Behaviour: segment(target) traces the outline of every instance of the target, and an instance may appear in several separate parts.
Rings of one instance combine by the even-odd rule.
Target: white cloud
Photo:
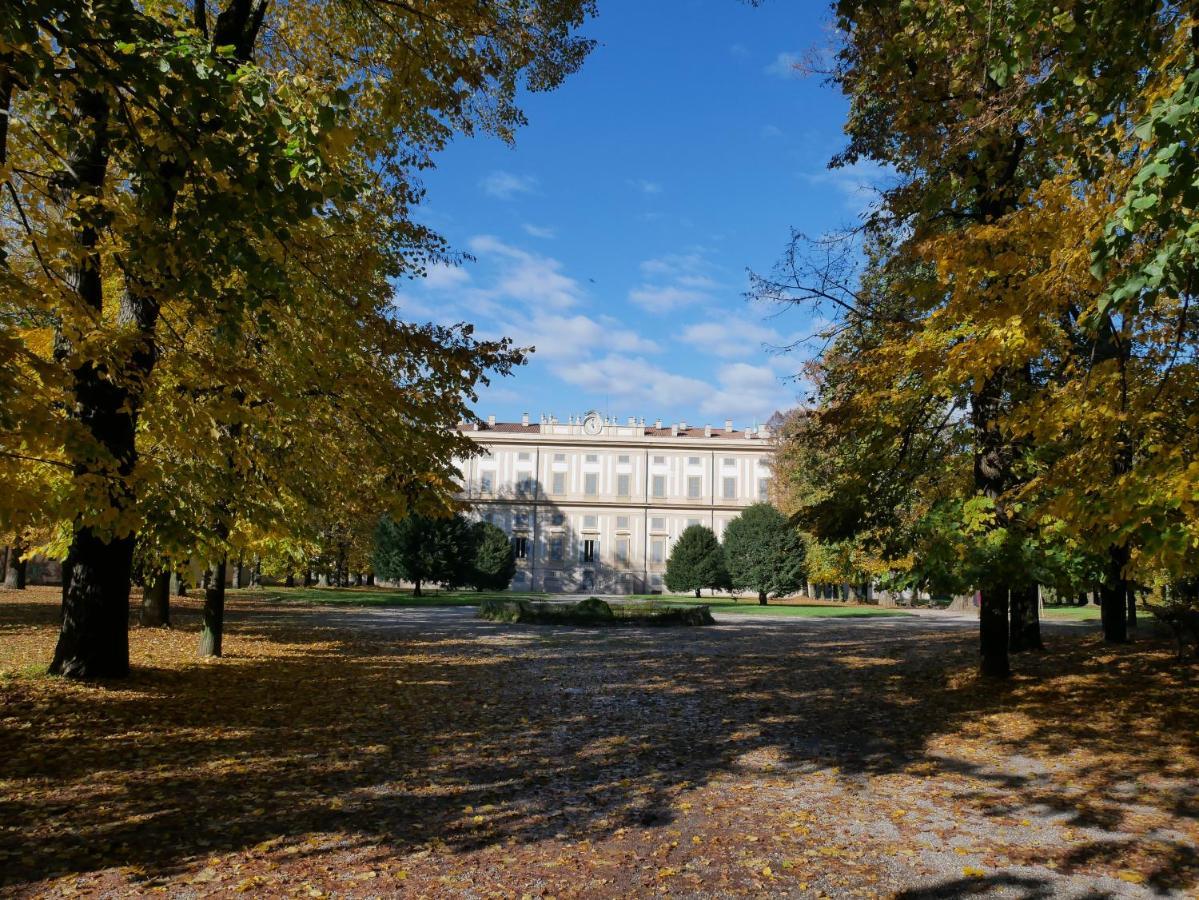
[[[875,162],[862,160],[850,165],[803,174],[804,178],[810,183],[830,186],[844,195],[847,208],[860,215],[868,214],[878,204],[880,189],[896,176],[893,170]]]
[[[730,44],[729,50],[730,54],[736,57],[743,58],[749,56],[749,49],[743,44],[739,43]]]
[[[563,380],[587,391],[607,396],[615,401],[661,409],[694,407],[712,388],[702,380],[672,373],[654,365],[645,359],[613,354],[597,359],[583,360],[554,367],[554,372]]]
[[[706,293],[674,285],[653,285],[643,284],[630,290],[628,297],[630,301],[651,312],[664,313],[685,306],[701,302],[709,297]]]
[[[755,366],[745,363],[734,363],[722,366],[717,372],[717,389],[708,393],[700,404],[701,411],[714,416],[739,419],[750,417],[765,419],[775,410],[788,408],[795,403],[795,389],[782,383],[769,366]]]
[[[760,136],[764,139],[771,139],[781,137],[784,135],[783,130],[777,126],[772,124],[767,124],[760,130]]]
[[[661,193],[663,189],[660,183],[644,179],[634,179],[629,182],[643,193],[651,195]]]
[[[459,266],[455,266],[444,263],[433,263],[428,269],[422,284],[431,289],[440,290],[460,287],[472,280],[469,272]]]
[[[681,341],[694,350],[729,358],[761,355],[766,345],[779,346],[787,340],[777,331],[744,318],[732,317],[726,320],[696,323],[686,327],[681,334]]]
[[[712,268],[701,252],[669,255],[645,260],[639,266],[645,280],[639,285],[630,290],[628,297],[631,302],[651,312],[663,313],[686,306],[711,300],[710,292],[720,286],[707,272]]]
[[[524,223],[522,227],[525,232],[533,237],[544,239],[551,239],[556,237],[557,233],[554,228],[537,226],[530,223]]]
[[[562,310],[576,305],[582,299],[583,291],[576,280],[562,273],[562,263],[554,258],[528,252],[488,235],[482,235],[471,239],[468,244],[471,251],[480,257],[491,257],[500,263],[501,270],[495,286],[484,292],[482,299],[492,299],[500,296],[521,301],[531,306]]]
[[[780,52],[776,57],[765,69],[766,73],[779,78],[794,78],[801,77],[802,73],[800,69],[803,59],[801,54],[794,52]]]
[[[601,322],[580,314],[571,316],[536,314],[526,322],[506,322],[501,329],[521,346],[536,346],[536,358],[554,360],[579,360],[590,356],[597,349],[627,353],[656,353],[661,350],[658,344],[634,331],[623,327],[618,321],[605,316]]]
[[[501,199],[510,199],[519,194],[532,192],[537,184],[537,179],[531,176],[515,174],[500,170],[496,170],[480,180],[480,186],[485,193]]]

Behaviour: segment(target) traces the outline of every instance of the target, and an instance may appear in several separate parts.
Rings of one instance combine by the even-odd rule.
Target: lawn
[[[56,591],[39,588],[0,595],[0,892],[14,896],[479,896],[955,896],[1004,891],[1022,896],[1190,897],[1199,885],[1199,682],[1166,641],[1140,634],[1134,646],[1108,647],[1090,629],[1054,630],[1046,652],[1013,657],[1016,677],[999,688],[976,679],[977,631],[966,624],[921,619],[802,621],[713,629],[553,630],[502,628],[449,607],[426,616],[371,617],[370,628],[350,609],[230,595],[225,659],[203,662],[194,657],[199,619],[196,597],[176,602],[173,629],[131,629],[132,677],[90,686],[43,676],[58,630]]]
[[[411,591],[385,588],[294,588],[268,587],[230,592],[230,596],[260,597],[273,602],[321,605],[388,607],[443,607],[476,606],[485,599],[508,598],[544,599],[547,595],[540,593],[516,592],[491,592],[426,590],[421,597],[414,597]]]
[[[1098,606],[1089,606],[1082,607],[1072,606],[1045,605],[1042,614],[1047,618],[1053,618],[1085,621],[1100,620],[1100,610]],[[1147,611],[1141,614],[1148,616]]]
[[[816,618],[843,618],[893,616],[906,616],[910,614],[898,609],[862,605],[784,602],[772,602],[763,607],[754,600],[735,601],[724,599],[705,598],[688,600],[671,597],[658,599],[665,603],[705,604],[714,612],[734,614]]]

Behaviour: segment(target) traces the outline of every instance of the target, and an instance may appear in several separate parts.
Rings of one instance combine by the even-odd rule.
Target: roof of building
[[[672,427],[657,427],[651,426],[636,426],[643,435],[649,437],[669,437],[709,439],[716,438],[744,440],[746,431],[751,429],[728,430],[718,426],[712,426],[710,434],[705,434],[706,426],[681,428],[676,430]],[[477,423],[459,423],[458,430],[464,432],[485,432],[535,434],[543,433],[542,425],[536,423],[524,424],[517,422],[496,422],[492,425],[485,420]],[[756,429],[752,429],[759,437],[769,436],[769,432],[764,433]],[[564,423],[553,423],[560,426]]]

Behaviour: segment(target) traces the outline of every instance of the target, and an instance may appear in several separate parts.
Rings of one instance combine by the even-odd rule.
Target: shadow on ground
[[[907,620],[753,622],[702,629],[612,631],[481,625],[462,610],[396,611],[375,620],[367,614],[292,609],[241,601],[230,612],[230,658],[214,664],[188,662],[197,621],[194,604],[178,608],[173,632],[135,629],[137,646],[181,662],[139,667],[128,682],[89,687],[28,675],[0,679],[0,866],[10,885],[110,867],[132,867],[145,879],[165,878],[199,858],[269,843],[294,855],[318,852],[299,841],[303,835],[338,834],[343,846],[367,853],[444,846],[455,852],[554,839],[601,840],[623,828],[664,828],[676,821],[679,796],[718,777],[751,769],[756,754],[768,750],[791,778],[834,769],[843,780],[892,773],[959,775],[995,787],[992,796],[953,798],[1005,819],[1034,815],[1080,829],[1101,829],[1103,840],[1079,840],[1057,862],[1062,872],[1139,864],[1150,886],[1163,892],[1193,882],[1197,855],[1178,827],[1199,814],[1199,693],[1189,671],[1175,667],[1167,649],[1108,651],[1090,633],[1051,636],[1052,652],[1019,659],[1020,676],[1008,685],[980,684],[973,676],[975,637],[968,631]],[[40,641],[49,653],[56,614],[51,603],[0,600],[0,640]],[[999,890],[1032,900],[1053,892],[1034,878],[998,874],[988,879],[945,880],[902,895],[932,898]],[[945,737],[995,746],[1020,759],[1067,759],[1068,778],[1036,764],[1017,772],[931,746]],[[1148,837],[1137,819],[1167,821]]]

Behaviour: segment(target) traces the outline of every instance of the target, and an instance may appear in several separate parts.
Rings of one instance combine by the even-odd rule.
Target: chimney
[[[636,423],[635,417],[628,417],[627,420],[627,425],[630,426],[634,426]]]
[[[751,428],[747,427],[744,432],[744,437],[747,439],[751,439],[754,437],[754,433]]]
[[[677,437],[679,433],[679,425],[672,422],[671,429],[671,433],[672,437]]]
[[[725,419],[724,429],[726,433],[731,433],[734,431],[733,424],[733,420],[729,419]]]
[[[522,426],[528,426],[530,419],[530,413],[526,412],[522,414],[522,418],[521,422]]]
[[[709,439],[712,435],[712,428],[710,424],[705,424],[704,429],[704,436]]]
[[[663,427],[662,422],[662,421],[659,417],[655,422],[654,428],[659,429],[659,430]]]
[[[687,422],[681,421],[678,426],[679,430],[684,432],[688,430]]]
[[[496,419],[495,415],[489,415],[487,419],[489,429],[494,427],[496,423]]]

